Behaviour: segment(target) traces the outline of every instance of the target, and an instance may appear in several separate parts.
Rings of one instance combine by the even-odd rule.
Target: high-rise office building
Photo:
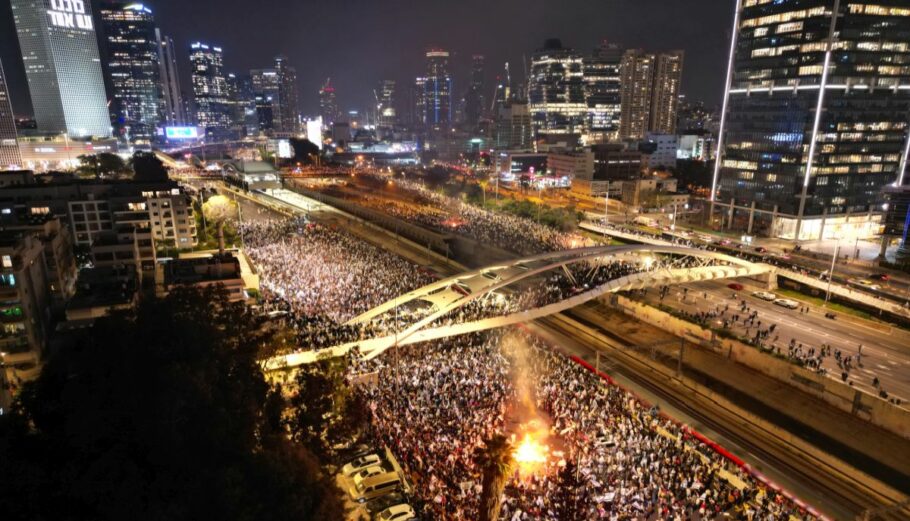
[[[683,62],[683,51],[673,51],[657,54],[656,67],[654,77],[653,97],[651,104],[649,131],[658,134],[675,134],[682,76]]]
[[[228,97],[231,110],[232,132],[241,137],[258,136],[260,131],[256,102],[256,98],[254,93],[252,77],[248,75],[238,76],[230,72],[227,77]]]
[[[275,70],[277,74],[278,90],[279,114],[277,118],[277,130],[286,134],[297,134],[300,129],[297,76],[296,69],[288,64],[288,59],[284,56],[277,56],[275,60]]]
[[[110,120],[90,0],[67,1],[51,0],[12,0],[12,10],[26,72],[35,117],[40,131],[66,133],[72,137],[107,137],[111,135]]]
[[[172,38],[161,34],[160,30],[156,29],[156,38],[158,43],[159,63],[160,69],[159,74],[161,86],[163,109],[163,122],[169,125],[186,125],[190,119],[187,112],[178,72],[176,48]]]
[[[546,40],[544,47],[536,51],[532,56],[528,90],[528,101],[535,130],[538,137],[553,135],[580,134],[584,132],[587,109],[585,93],[582,55],[574,50],[563,47],[561,41],[557,39]]]
[[[377,107],[376,116],[378,126],[386,128],[394,127],[397,123],[396,94],[396,80],[382,80],[375,94]]]
[[[532,132],[533,132],[531,117],[527,102],[514,100],[505,103],[498,108],[499,112],[496,116],[496,125],[493,146],[498,150],[529,150],[533,148]]]
[[[160,123],[163,110],[161,91],[159,51],[154,18],[151,10],[142,4],[132,3],[109,2],[101,5],[99,9],[103,35],[102,42],[105,58],[105,69],[111,96],[111,116],[116,135],[120,140],[133,146],[149,148]]]
[[[280,124],[281,113],[279,75],[275,69],[255,69],[250,71],[251,81],[256,104],[260,113],[259,121],[261,131],[268,133],[274,132]]]
[[[205,134],[209,139],[218,140],[228,139],[231,135],[232,119],[227,80],[223,70],[223,50],[219,47],[196,42],[191,45],[190,56],[193,91],[196,108],[196,120],[198,125],[205,130]]]
[[[804,240],[870,236],[878,231],[884,186],[904,183],[910,138],[910,8],[905,0],[880,0],[873,4],[833,0],[817,0],[797,5],[792,2],[763,2],[743,0],[736,11],[718,145],[719,156],[712,186],[712,218],[729,227],[784,238]],[[713,215],[716,206],[722,207],[718,215]]]
[[[612,141],[618,137],[621,111],[621,67],[623,52],[617,45],[604,42],[589,56],[585,57],[583,62],[585,97],[587,105],[587,128],[594,141]]]
[[[674,51],[663,53],[649,53],[639,49],[626,50],[622,58],[621,75],[621,112],[619,136],[622,139],[643,139],[647,133],[664,134],[673,134],[676,130],[677,113],[682,71],[683,51]]]
[[[0,169],[21,166],[22,162],[17,137],[17,131],[13,112],[2,63],[0,63]]]
[[[424,86],[424,102],[425,106],[423,123],[427,128],[444,129],[450,126],[453,120],[453,112],[452,97],[453,81],[449,71],[449,51],[437,48],[432,48],[426,52],[426,74]]]
[[[426,87],[427,79],[424,77],[417,77],[412,88],[412,101],[411,105],[413,112],[411,120],[413,126],[423,126],[427,118],[427,110]]]
[[[474,55],[472,58],[471,69],[470,84],[464,98],[464,114],[465,122],[468,126],[473,127],[477,125],[480,120],[486,113],[487,107],[485,102],[486,98],[484,94],[485,86],[485,57],[482,55]]]
[[[319,90],[320,100],[320,111],[324,124],[329,127],[338,120],[340,114],[337,103],[335,88],[332,85],[329,77]]]

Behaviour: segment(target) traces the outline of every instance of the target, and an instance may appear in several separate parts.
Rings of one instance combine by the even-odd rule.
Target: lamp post
[[[832,262],[830,270],[829,270],[827,287],[824,305],[826,306],[829,300],[830,296],[831,286],[834,274],[835,265],[839,251],[840,243],[840,239],[836,239],[835,249],[832,258]]]

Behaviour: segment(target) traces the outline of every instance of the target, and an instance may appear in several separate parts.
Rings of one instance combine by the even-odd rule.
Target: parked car
[[[387,472],[382,474],[371,476],[355,484],[348,490],[353,500],[360,502],[364,502],[382,496],[400,489],[402,482],[400,476],[395,472]]]
[[[774,304],[790,309],[797,309],[799,306],[799,302],[789,299],[781,298],[777,298],[779,299],[773,300]]]
[[[376,519],[380,521],[404,521],[416,519],[416,513],[410,505],[406,504],[398,504],[388,508],[379,513]]]
[[[771,302],[776,301],[778,297],[773,293],[765,291],[752,292],[752,296],[767,301]]]
[[[356,459],[347,464],[342,467],[342,473],[346,476],[351,476],[369,467],[379,465],[382,461],[381,457],[377,454],[367,454]]]

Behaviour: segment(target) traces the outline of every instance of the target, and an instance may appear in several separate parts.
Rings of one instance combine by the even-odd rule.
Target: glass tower
[[[586,101],[582,55],[573,49],[563,48],[561,41],[557,39],[547,40],[543,48],[535,52],[532,56],[528,95],[529,107],[534,127],[538,136],[568,134],[581,134],[585,130],[588,106]]]
[[[604,42],[591,56],[585,57],[583,62],[585,93],[588,111],[587,118],[588,131],[599,136],[597,140],[608,141],[614,140],[618,137],[621,109],[621,67],[623,51],[616,45]]]
[[[233,122],[232,115],[232,108],[229,102],[229,91],[226,77],[223,71],[223,54],[221,48],[197,42],[191,45],[190,56],[193,90],[196,107],[196,117],[198,125],[204,129],[207,137],[214,140],[221,140],[228,139]]]
[[[151,10],[141,4],[108,3],[101,6],[99,10],[104,36],[102,45],[106,52],[106,69],[112,97],[112,110],[113,125],[120,140],[135,146],[149,148],[165,110],[162,102],[159,51],[154,18]]]
[[[110,120],[90,0],[12,0],[12,10],[23,59],[35,116],[40,131],[66,133],[72,137],[111,137]]]
[[[0,170],[14,166],[18,167],[22,164],[20,152],[17,140],[17,133],[14,116],[4,74],[2,63],[0,63]]]
[[[847,0],[741,0],[737,9],[719,143],[719,156],[712,188],[712,219],[721,226],[797,240],[826,239],[873,235],[878,231],[884,186],[904,182],[910,115],[910,7],[906,0],[877,0],[874,5]],[[720,216],[714,215],[715,207],[721,207]]]
[[[424,88],[425,109],[424,114],[424,124],[429,128],[449,127],[453,121],[452,104],[452,95],[453,81],[448,69],[450,52],[440,49],[431,49],[426,52],[427,66]]]

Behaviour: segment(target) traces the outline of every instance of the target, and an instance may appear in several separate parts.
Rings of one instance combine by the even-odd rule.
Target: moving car
[[[773,293],[765,291],[752,292],[752,296],[764,300],[769,301],[773,301],[777,300],[777,296]]]
[[[765,253],[768,251],[767,248],[760,246],[755,248],[755,251],[759,253]]]
[[[376,519],[380,521],[403,521],[416,519],[416,513],[410,505],[406,504],[398,504],[388,508],[379,513]]]
[[[868,279],[851,279],[849,282],[875,290],[881,289],[881,286]]]
[[[779,299],[773,300],[774,304],[790,309],[796,309],[799,307],[799,303],[793,300],[789,299],[781,298],[777,298]]]
[[[880,274],[875,274],[871,276],[872,279],[882,281],[887,281],[891,279],[890,275],[883,273],[878,273]]]
[[[373,466],[376,466],[380,464],[382,460],[378,454],[369,454],[360,457],[343,466],[342,473],[346,476],[352,476],[358,472]]]
[[[744,286],[742,284],[738,283],[731,283],[727,285],[728,288],[736,291],[740,291],[743,290]]]

